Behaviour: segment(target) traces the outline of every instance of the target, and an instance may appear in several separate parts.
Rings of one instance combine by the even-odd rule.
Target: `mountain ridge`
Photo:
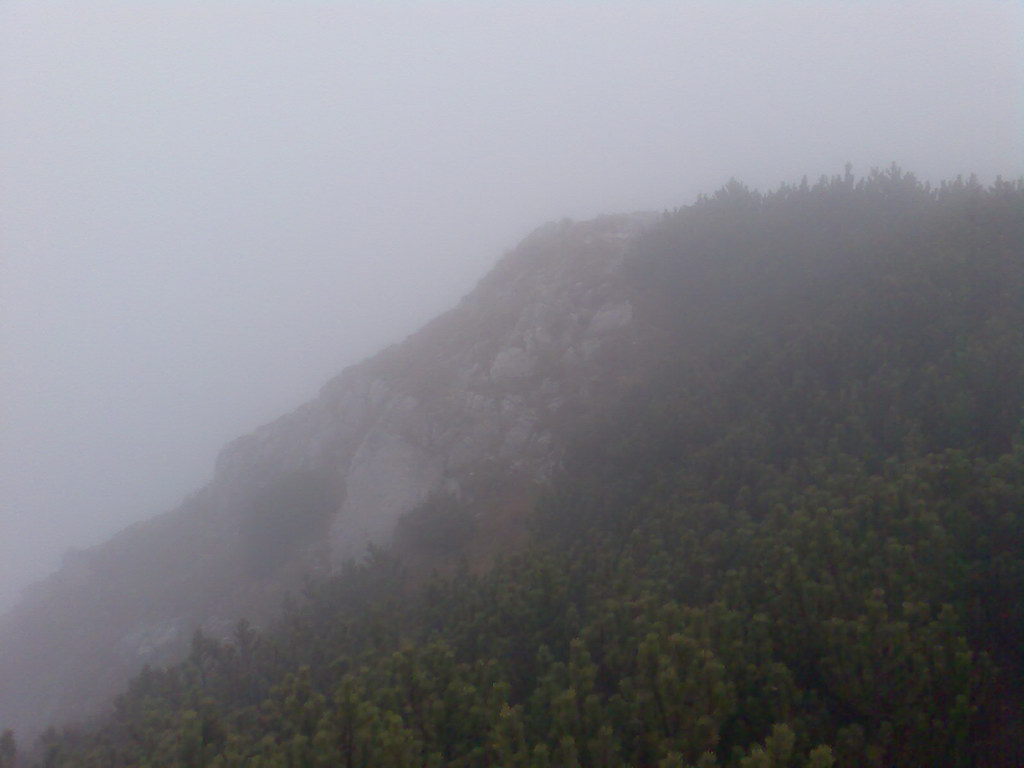
[[[633,315],[619,273],[629,241],[658,217],[654,214],[606,215],[588,222],[553,222],[537,228],[499,262],[459,304],[404,340],[348,368],[325,384],[313,400],[226,445],[216,458],[214,478],[175,509],[129,527],[107,542],[69,556],[56,574],[28,589],[24,600],[0,620],[0,720],[28,733],[47,722],[94,713],[144,663],[165,663],[182,655],[195,628],[226,637],[237,620],[246,616],[260,624],[275,614],[280,601],[309,575],[327,574],[337,562],[364,554],[368,545],[388,543],[399,518],[440,492],[464,500],[468,488],[541,482],[558,465],[558,437],[549,422],[570,406],[579,410],[595,385],[596,358],[626,335]],[[309,515],[327,519],[311,522],[310,540],[286,541],[295,533],[278,521],[255,531],[245,517],[262,492],[301,474],[325,487],[326,509],[310,509]],[[244,549],[249,538],[258,556],[273,563],[249,567]],[[82,638],[82,643],[53,641],[60,636]]]
[[[347,373],[326,390],[318,423],[330,423],[336,402],[362,402],[351,443],[298,445],[353,469],[393,461],[395,440],[456,457],[406,498],[419,503],[397,519],[395,546],[311,580],[263,631],[244,623],[194,634],[186,660],[137,674],[103,717],[85,727],[44,733],[35,755],[45,766],[334,766],[521,768],[583,765],[700,768],[1019,765],[1024,596],[1024,301],[1024,182],[962,180],[931,188],[895,167],[856,180],[851,173],[760,194],[732,181],[718,192],[635,228],[616,217],[578,225],[554,225],[503,263],[494,289],[428,328],[416,343],[381,355],[369,379]],[[230,558],[212,561],[236,576],[235,606],[246,587],[260,596],[313,568],[352,488],[318,472],[287,440],[267,451],[256,441],[255,492],[239,512]],[[497,429],[479,436],[458,414],[496,414]],[[467,434],[476,448],[463,465],[456,449]]]

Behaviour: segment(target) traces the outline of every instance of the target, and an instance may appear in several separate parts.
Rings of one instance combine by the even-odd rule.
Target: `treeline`
[[[484,572],[413,579],[383,550],[304,592],[272,631],[260,634],[243,622],[226,642],[198,635],[184,664],[142,672],[100,724],[45,733],[32,760],[42,766],[323,767],[403,768],[415,766],[736,768],[1021,765],[1024,587],[1024,190],[1020,183],[957,181],[933,189],[894,168],[859,180],[848,174],[761,194],[735,183],[667,217],[637,245],[629,271],[647,359],[630,396],[579,426],[563,470],[535,511],[533,546]]]

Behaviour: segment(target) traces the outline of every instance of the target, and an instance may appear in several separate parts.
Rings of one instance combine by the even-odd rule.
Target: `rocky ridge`
[[[368,543],[386,541],[398,517],[440,489],[459,496],[467,475],[485,464],[543,479],[558,462],[558,441],[552,418],[591,389],[602,368],[598,355],[629,328],[633,311],[618,277],[628,242],[652,217],[640,214],[607,217],[586,224],[554,223],[537,229],[457,306],[402,343],[346,371],[327,384],[314,402],[230,445],[218,458],[216,484],[230,494],[284,472],[327,468],[345,482],[331,530],[332,551],[339,556],[358,555]]]

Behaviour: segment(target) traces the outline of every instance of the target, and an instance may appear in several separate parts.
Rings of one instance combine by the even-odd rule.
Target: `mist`
[[[172,507],[207,480],[223,443],[299,405],[342,368],[400,339],[455,303],[522,235],[549,219],[678,207],[734,177],[761,188],[853,167],[858,174],[894,162],[931,181],[976,172],[982,180],[1024,174],[1024,5],[977,3],[714,3],[318,4],[206,3],[142,4],[5,2],[0,8],[0,289],[2,436],[0,444],[0,611],[11,606],[24,586],[55,568],[67,548],[91,546],[124,526]]]

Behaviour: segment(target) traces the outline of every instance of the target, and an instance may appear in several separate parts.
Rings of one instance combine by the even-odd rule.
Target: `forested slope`
[[[474,554],[456,536],[438,557],[439,575],[412,574],[386,551],[306,589],[271,632],[257,633],[243,623],[228,643],[197,635],[187,662],[141,673],[98,725],[48,732],[33,759],[46,766],[523,766],[1012,766],[1024,764],[1021,709],[1024,596],[1024,188],[1017,182],[984,187],[962,180],[931,189],[895,168],[860,180],[848,175],[760,194],[732,182],[715,195],[669,214],[635,243],[627,268],[643,353],[634,355],[630,391],[579,423],[562,467],[531,514],[532,544],[485,570],[451,567]],[[416,525],[450,525],[453,518],[435,503]]]

